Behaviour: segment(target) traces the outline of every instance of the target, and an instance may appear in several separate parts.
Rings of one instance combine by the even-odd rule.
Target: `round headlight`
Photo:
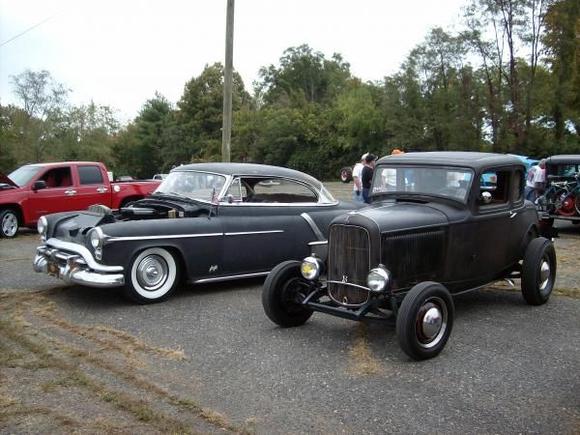
[[[322,265],[321,261],[317,258],[312,256],[309,256],[304,259],[301,264],[300,270],[303,277],[309,280],[313,280],[317,279],[320,275],[322,269]]]
[[[89,234],[89,239],[91,244],[94,249],[98,249],[102,246],[103,238],[103,234],[99,227],[95,227]]]
[[[41,216],[38,221],[37,224],[37,230],[43,241],[47,239],[46,238],[48,226],[47,220],[45,216]]]
[[[390,279],[390,273],[383,267],[377,267],[370,271],[367,277],[367,284],[370,290],[374,292],[381,292],[386,289]]]

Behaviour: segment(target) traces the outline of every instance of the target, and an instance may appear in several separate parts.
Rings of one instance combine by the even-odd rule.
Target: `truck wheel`
[[[555,283],[557,263],[555,250],[551,241],[541,237],[533,240],[529,243],[524,256],[522,269],[521,288],[523,296],[526,302],[531,305],[542,305],[548,300],[553,289]]]
[[[282,327],[293,327],[302,325],[310,318],[313,312],[299,303],[299,298],[306,296],[308,285],[305,281],[300,272],[300,262],[296,261],[287,261],[280,264],[273,269],[268,276],[264,284],[262,294],[262,302],[265,313],[271,321]]]
[[[11,209],[0,210],[0,237],[9,238],[14,238],[17,234],[18,229],[19,225],[19,221],[17,213]]]
[[[437,356],[444,348],[451,333],[454,317],[454,303],[448,290],[441,284],[434,282],[423,282],[414,286],[405,297],[399,309],[396,324],[397,338],[402,349],[411,359],[422,360]]]
[[[174,291],[179,281],[179,268],[178,263],[172,254],[164,248],[150,248],[142,251],[135,256],[126,272],[126,280],[125,295],[133,301],[142,304],[155,302],[159,302],[169,297]]]
[[[348,183],[353,180],[352,173],[352,169],[349,167],[345,167],[340,170],[340,180],[344,183]]]

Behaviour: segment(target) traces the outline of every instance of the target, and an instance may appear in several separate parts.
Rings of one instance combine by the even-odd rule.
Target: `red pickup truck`
[[[7,176],[0,173],[0,237],[15,237],[19,226],[33,227],[42,215],[59,212],[82,210],[94,204],[102,204],[113,209],[117,209],[132,201],[140,199],[153,192],[161,181],[110,182],[106,168],[102,163],[92,162],[59,162],[51,163],[30,164],[20,167]]]

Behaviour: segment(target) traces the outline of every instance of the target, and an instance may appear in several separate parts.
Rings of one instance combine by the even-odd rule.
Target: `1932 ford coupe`
[[[548,300],[554,285],[556,273],[556,255],[551,241],[540,236],[537,211],[532,203],[523,199],[525,166],[516,157],[494,154],[466,152],[429,152],[391,156],[380,159],[375,169],[371,190],[371,206],[337,217],[331,224],[327,243],[312,243],[312,254],[300,261],[286,261],[274,267],[263,286],[262,301],[266,316],[282,327],[300,326],[316,311],[354,320],[370,318],[381,320],[396,319],[396,334],[401,347],[411,358],[419,360],[434,357],[443,349],[450,335],[454,319],[454,306],[452,295],[477,289],[498,280],[520,278],[523,296],[528,304],[540,305]]]
[[[276,264],[287,259],[301,259],[309,253],[308,241],[327,239],[328,226],[332,218],[361,206],[336,201],[319,181],[310,176],[290,169],[256,164],[201,163],[177,167],[169,174],[150,197],[138,201],[114,213],[104,206],[92,206],[88,211],[47,215],[39,219],[38,230],[44,243],[38,248],[34,263],[35,271],[52,275],[69,282],[95,287],[123,287],[127,296],[139,303],[159,301],[171,295],[183,275],[193,284],[266,275]]]

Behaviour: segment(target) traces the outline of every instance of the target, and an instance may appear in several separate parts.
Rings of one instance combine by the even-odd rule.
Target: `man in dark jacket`
[[[364,166],[362,170],[361,180],[362,184],[362,191],[363,199],[366,204],[370,203],[369,194],[372,180],[376,157],[374,154],[369,154],[365,158]]]

